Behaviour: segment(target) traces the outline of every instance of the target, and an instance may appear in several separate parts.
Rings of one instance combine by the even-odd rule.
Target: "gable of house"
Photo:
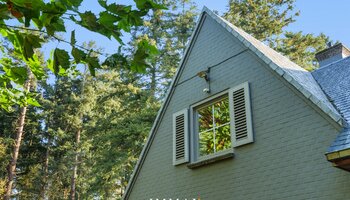
[[[323,190],[325,196],[338,192],[344,198],[345,188],[332,188],[349,182],[349,178],[344,177],[341,172],[328,170],[328,164],[323,157],[323,153],[343,124],[342,118],[325,96],[323,92],[310,74],[279,54],[270,49],[239,29],[227,23],[205,8],[187,51],[173,82],[169,94],[158,115],[129,185],[124,198],[129,199],[197,198],[199,196],[205,199],[225,199],[230,199],[233,195],[239,199],[271,199],[275,198],[294,199],[303,195],[312,195],[316,190]],[[192,169],[188,168],[191,162],[173,166],[173,114],[184,109],[190,109],[199,102],[221,92],[234,88],[243,83],[249,83],[251,96],[252,118],[255,143],[235,148],[234,153],[234,158],[229,157],[222,161]],[[208,87],[208,83],[197,76],[198,72],[206,71],[210,67],[210,94],[204,93],[203,89]],[[322,174],[319,178],[325,183],[320,187],[312,178],[316,176],[314,167],[320,170],[326,170],[328,174]],[[340,182],[330,187],[334,191],[329,191],[327,184],[332,182],[332,177],[338,177]],[[306,175],[310,181],[294,178]]]

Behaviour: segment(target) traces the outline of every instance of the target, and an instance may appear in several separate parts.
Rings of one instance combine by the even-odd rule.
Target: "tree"
[[[30,93],[20,93],[23,88],[13,87],[21,84],[13,85],[14,81],[24,84],[27,76],[18,76],[14,63],[7,49],[2,50],[9,65],[4,60],[0,65],[1,73],[6,89],[1,91],[18,91],[19,96],[25,100],[17,106],[15,101],[9,104],[4,108],[13,109],[13,113],[0,112],[0,118],[5,120],[0,123],[0,127],[3,132],[0,136],[0,150],[3,146],[6,151],[5,161],[10,159],[9,149],[13,146],[9,141],[13,134],[17,115],[23,106],[27,106],[27,111],[24,129],[25,136],[22,140],[16,167],[16,173],[12,190],[16,192],[16,197],[26,199],[92,199],[96,198],[113,199],[118,199],[122,196],[160,105],[162,98],[180,59],[181,54],[193,28],[196,15],[192,3],[186,0],[181,2],[173,0],[167,4],[172,10],[164,11],[158,9],[144,17],[145,23],[138,29],[133,29],[132,46],[129,51],[120,50],[118,54],[108,58],[101,67],[91,73],[82,73],[84,64],[89,69],[89,63],[84,61],[79,63],[71,59],[66,69],[59,65],[58,72],[54,68],[54,61],[61,57],[54,54],[61,54],[60,50],[55,50],[50,60],[44,62],[35,50],[33,59],[23,60],[19,59],[18,63],[31,69],[37,88],[32,88]],[[91,49],[85,45],[75,46],[74,31],[72,37],[72,47],[85,52],[94,59],[104,52],[95,48]],[[148,68],[138,67],[137,60],[142,60],[147,57]],[[33,30],[24,30],[18,27],[16,31],[31,34]],[[46,33],[37,32],[36,36],[47,39]],[[156,56],[156,41],[162,55]],[[1,179],[7,174],[5,170],[0,169]],[[139,51],[154,52],[147,55],[138,54]],[[10,50],[13,54],[18,55],[17,50]],[[21,27],[35,29],[34,24],[29,27]],[[142,55],[140,59],[134,59],[138,55]],[[40,107],[30,106],[39,103]],[[9,68],[12,73],[5,73]],[[153,81],[147,81],[153,76]],[[49,82],[46,77],[51,77]],[[134,73],[141,71],[145,73]],[[76,140],[78,134],[80,139]],[[159,1],[157,5],[164,1]]]
[[[294,32],[285,32],[284,37],[279,40],[278,45],[274,48],[279,52],[285,55],[287,55],[290,59],[309,71],[313,70],[318,67],[318,64],[315,57],[316,53],[327,48],[327,45],[330,40],[327,36],[321,33],[317,37],[312,34],[304,34],[301,32],[292,33]]]
[[[90,53],[99,51],[91,51],[77,44],[74,30],[71,34],[71,41],[66,41],[57,36],[57,33],[66,31],[65,21],[71,21],[80,26],[109,38],[114,38],[122,45],[122,32],[129,32],[131,27],[140,26],[143,22],[142,18],[152,9],[161,9],[166,8],[161,5],[156,3],[152,0],[134,0],[136,6],[135,10],[132,5],[124,5],[113,3],[108,5],[106,0],[98,0],[99,5],[104,9],[97,15],[90,11],[78,11],[83,0],[61,0],[55,1],[33,0],[0,0],[0,34],[8,39],[13,48],[15,53],[19,59],[26,63],[30,72],[37,79],[43,78],[44,71],[45,67],[53,71],[56,75],[63,74],[68,69],[72,67],[70,57],[73,57],[75,64],[84,63],[88,65],[91,74],[94,75],[96,69],[100,68],[99,58]],[[0,75],[0,106],[4,109],[10,110],[12,105],[26,106],[28,102],[27,98],[20,98],[19,96],[26,96],[22,89],[14,89],[12,81],[19,78],[27,79],[28,75],[24,70],[13,73],[6,71]],[[120,51],[107,57],[108,64],[114,63],[116,66],[121,63],[125,66],[129,66],[131,69],[140,70],[144,69],[147,64],[146,59],[151,55],[158,52],[145,40],[138,44],[138,48],[130,62],[125,57]],[[71,45],[71,56],[66,50],[57,48],[54,49],[50,58],[45,66],[37,65],[37,58],[34,53],[35,49],[41,49],[47,38],[67,43]],[[16,19],[18,25],[13,25],[13,19]],[[10,80],[2,80],[5,75]]]
[[[19,154],[19,151],[22,139],[23,132],[25,121],[27,109],[27,106],[25,106],[20,109],[20,114],[18,118],[18,122],[16,134],[14,147],[13,149],[12,158],[8,166],[8,179],[7,179],[5,199],[6,200],[10,199],[11,194],[12,190],[13,181],[15,174],[16,167]],[[30,75],[25,83],[24,88],[24,92],[28,92],[30,90],[31,80],[31,75]]]
[[[147,40],[157,46],[159,53],[149,58],[150,67],[146,69],[146,73],[142,74],[139,81],[142,86],[148,89],[151,97],[164,97],[165,92],[168,87],[183,54],[188,40],[195,26],[195,19],[198,14],[196,11],[196,6],[191,0],[173,0],[167,1],[161,0],[157,0],[157,3],[167,6],[170,10],[157,10],[147,15],[145,18],[144,24],[133,30],[132,46],[131,51],[136,48],[140,41]]]
[[[269,41],[273,39],[273,37],[279,36],[283,32],[283,28],[287,27],[291,23],[295,21],[295,17],[299,15],[299,12],[295,12],[294,9],[295,8],[294,4],[296,0],[229,0],[229,10],[224,14],[224,18],[233,24],[241,28],[253,36],[257,39],[263,41]]]
[[[315,53],[326,48],[329,41],[329,38],[323,34],[316,36],[309,34],[304,34],[301,32],[294,33],[289,31],[285,31],[285,28],[296,20],[295,18],[300,14],[299,11],[295,11],[295,7],[294,4],[296,0],[230,0],[229,5],[229,11],[223,14],[226,19],[235,25],[241,28],[256,38],[262,41],[274,49],[288,57],[294,62],[298,64],[305,69],[310,70],[316,69],[318,65],[315,61]]]

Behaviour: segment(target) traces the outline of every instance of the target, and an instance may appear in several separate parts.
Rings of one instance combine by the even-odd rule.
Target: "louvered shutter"
[[[232,146],[235,147],[250,143],[254,141],[253,136],[252,122],[251,115],[250,95],[249,90],[249,86],[248,82],[247,82],[231,89],[230,88],[229,94],[230,108],[231,124]]]
[[[184,110],[183,110],[173,114],[173,164],[176,165],[184,163],[189,161],[189,157],[188,134],[188,110],[186,109]]]

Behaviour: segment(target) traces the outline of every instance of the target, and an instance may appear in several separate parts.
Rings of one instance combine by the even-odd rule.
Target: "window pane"
[[[213,122],[212,109],[212,105],[208,105],[208,106],[198,109],[198,113],[199,127],[199,132],[207,131],[209,129],[213,128]]]
[[[222,150],[229,149],[231,146],[231,139],[230,128],[230,124],[227,124],[227,125],[219,127],[216,129],[215,130],[215,148],[216,146],[215,152],[221,151]]]
[[[228,98],[224,98],[226,99],[222,99],[222,101],[217,102],[214,104],[214,108],[215,126],[217,127],[228,123],[229,121],[230,123],[229,106]]]
[[[214,153],[214,136],[213,131],[208,131],[200,133],[199,134],[199,151],[200,156],[208,155]]]

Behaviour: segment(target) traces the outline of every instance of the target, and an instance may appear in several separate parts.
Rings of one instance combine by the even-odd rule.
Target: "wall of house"
[[[210,73],[212,95],[228,88],[233,87],[247,81],[250,82],[253,125],[255,137],[255,143],[235,148],[235,157],[194,169],[189,169],[185,164],[177,166],[172,165],[172,114],[208,97],[202,91],[206,86],[205,81],[197,77],[191,78],[200,71],[246,49],[230,34],[208,17],[205,21],[187,60],[186,64],[177,86],[135,183],[131,192],[129,199],[136,200],[147,199],[191,199],[200,197],[201,200],[212,200],[233,199],[237,200],[258,199],[291,199],[328,199],[338,200],[350,199],[349,187],[350,183],[350,173],[334,168],[326,160],[324,153],[336,136],[338,130],[310,106],[273,73],[250,51],[246,51],[230,60],[212,69]]]

